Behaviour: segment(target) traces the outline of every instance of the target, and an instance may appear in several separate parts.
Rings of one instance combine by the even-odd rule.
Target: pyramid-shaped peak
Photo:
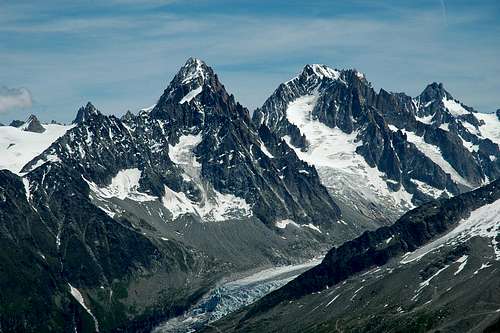
[[[177,81],[183,84],[189,84],[195,82],[202,84],[207,79],[214,74],[213,70],[203,61],[197,58],[191,57],[186,62],[180,70],[176,76],[176,81]]]
[[[39,121],[37,117],[35,115],[31,114],[32,115],[29,115],[24,123],[21,127],[22,130],[32,132],[38,133],[42,133],[46,130],[45,129]]]
[[[425,103],[428,102],[436,100],[441,100],[444,98],[449,99],[447,100],[452,100],[453,98],[449,92],[445,90],[443,83],[440,83],[434,82],[430,84],[429,84],[419,96],[421,101]]]
[[[76,118],[74,119],[72,123],[75,124],[83,123],[93,115],[99,114],[99,112],[94,105],[90,102],[88,102],[85,107],[82,107],[78,110]]]

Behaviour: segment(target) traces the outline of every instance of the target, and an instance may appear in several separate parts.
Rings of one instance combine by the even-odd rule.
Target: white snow
[[[139,113],[148,113],[152,111],[156,105],[156,104],[153,105],[149,107],[145,108],[139,110]]]
[[[481,135],[481,134],[472,124],[467,121],[463,120],[464,121],[460,121],[460,122],[467,130],[469,132],[472,134],[477,135]]]
[[[365,77],[364,73],[357,71],[355,71],[356,76],[360,79],[366,78]]]
[[[327,303],[325,307],[327,307],[333,303],[340,295],[339,293],[338,295],[337,295]]]
[[[364,286],[362,286],[356,290],[353,294],[350,300],[353,301],[358,292],[364,288]]]
[[[468,256],[467,255],[463,255],[463,256],[457,259],[456,262],[456,263],[460,263],[460,264],[457,270],[454,274],[455,276],[459,274],[465,267],[467,263]]]
[[[476,118],[485,122],[485,124],[480,126],[479,129],[483,137],[488,138],[498,145],[500,145],[500,122],[495,114],[475,113]]]
[[[197,88],[192,90],[182,98],[179,104],[183,104],[187,102],[189,103],[189,102],[199,94],[202,92],[202,86],[200,86]]]
[[[416,184],[419,191],[432,197],[436,198],[440,197],[443,193],[447,193],[451,198],[452,195],[445,189],[441,190],[434,187],[426,183],[419,180],[413,179],[411,179],[412,182]]]
[[[202,138],[201,134],[197,135],[184,135],[179,138],[179,142],[175,146],[169,145],[169,152],[168,154],[171,160],[176,164],[185,166],[202,167],[197,161],[193,153],[193,149],[201,142]]]
[[[469,114],[470,112],[465,109],[461,104],[456,102],[456,101],[444,97],[442,101],[445,107],[453,116],[457,117],[463,115]]]
[[[320,233],[322,233],[319,227],[311,223],[307,224],[304,224],[303,226],[316,231]]]
[[[408,141],[413,143],[418,149],[436,164],[445,172],[449,174],[454,181],[460,183],[469,187],[471,186],[468,181],[461,176],[453,167],[449,162],[444,159],[440,150],[438,147],[428,143],[424,141],[424,138],[419,136],[412,132],[403,129],[402,132],[406,133]]]
[[[317,95],[307,95],[299,98],[289,104],[286,113],[288,120],[299,128],[300,132],[305,135],[310,145],[306,152],[291,145],[289,136],[284,137],[285,142],[294,150],[299,158],[316,167],[323,184],[336,194],[343,197],[347,197],[374,202],[386,202],[391,206],[405,207],[405,209],[412,208],[411,200],[412,196],[402,188],[398,192],[394,192],[389,189],[385,180],[385,175],[376,168],[370,167],[362,156],[356,153],[356,148],[363,143],[356,140],[357,132],[348,134],[337,128],[331,128],[312,117],[311,113],[317,101]]]
[[[421,283],[419,289],[415,292],[417,292],[417,295],[412,299],[416,299],[418,297],[418,293],[421,291],[430,284],[431,280],[435,278],[436,277],[450,266],[451,265],[445,265],[445,266],[437,271],[430,277],[426,280]]]
[[[338,71],[331,68],[327,66],[318,64],[312,64],[311,66],[315,74],[321,78],[327,77],[328,78],[333,79],[337,79],[340,77],[340,73]]]
[[[430,115],[426,116],[421,116],[423,117],[416,116],[416,119],[423,123],[428,124],[432,124],[432,121],[433,115]]]
[[[289,224],[298,228],[299,227],[300,227],[297,223],[292,220],[288,219],[283,219],[285,220],[280,220],[275,222],[275,226],[278,228],[282,229],[286,228]]]
[[[169,156],[172,161],[183,169],[186,176],[184,179],[194,182],[202,192],[202,199],[198,202],[191,201],[183,192],[176,192],[165,186],[165,194],[162,200],[163,205],[172,213],[174,219],[185,214],[193,214],[198,216],[207,221],[222,221],[234,218],[252,216],[251,206],[243,199],[231,194],[224,194],[214,189],[212,185],[201,179],[201,165],[197,160],[193,151],[202,139],[201,133],[197,135],[184,135],[179,138],[179,142],[174,146],[169,145]]]
[[[201,60],[197,59],[193,59],[196,63],[196,67],[194,68],[191,67],[189,72],[187,73],[186,73],[185,77],[182,82],[184,84],[188,83],[199,78],[203,81],[205,80],[205,73],[202,67],[203,64]],[[190,65],[185,65],[188,66]]]
[[[473,274],[473,275],[477,275],[479,272],[480,271],[491,266],[491,264],[489,263],[483,263],[480,268],[476,270]]]
[[[267,148],[263,142],[260,142],[260,147],[263,153],[270,158],[274,158],[274,156],[269,152]]]
[[[459,136],[462,140],[463,146],[471,152],[471,153],[476,152],[479,150],[479,145],[475,145],[472,143],[465,140],[461,137]]]
[[[219,192],[214,189],[211,190],[211,197],[207,198],[206,197],[200,202],[193,202],[182,192],[176,192],[165,186],[165,194],[162,199],[163,204],[172,214],[174,220],[180,216],[190,213],[198,216],[204,220],[209,221],[224,221],[232,218],[249,217],[253,214],[250,205],[248,205],[244,199],[235,196],[231,194],[224,194]]]
[[[191,213],[195,214],[196,212],[195,208],[192,202],[186,196],[183,192],[176,192],[165,186],[165,193],[162,198],[162,202],[165,207],[172,213],[174,220],[180,216],[186,214]]]
[[[227,283],[230,285],[245,285],[257,282],[262,281],[268,280],[280,275],[290,272],[305,268],[313,267],[318,265],[322,260],[322,258],[316,258],[301,264],[294,265],[278,266],[262,270],[249,276],[233,281]]]
[[[490,204],[485,205],[474,211],[473,211],[469,217],[460,221],[455,228],[443,236],[429,243],[413,252],[406,254],[401,261],[401,263],[407,263],[421,258],[445,245],[453,245],[464,242],[473,237],[477,236],[490,239],[497,259],[500,260],[500,250],[497,249],[497,242],[495,238],[497,235],[497,229],[500,225],[500,199]]]
[[[449,125],[448,123],[444,123],[440,125],[439,128],[446,131],[449,131]]]
[[[72,295],[75,299],[87,312],[93,319],[94,320],[95,328],[96,332],[99,332],[99,327],[98,322],[96,318],[91,311],[87,306],[84,301],[84,299],[82,295],[78,289],[73,287],[72,285],[68,283]]]
[[[24,186],[27,202],[30,203],[30,198],[31,197],[30,190],[30,185],[29,180],[25,177],[23,177],[22,180]]]
[[[75,125],[42,124],[47,129],[42,133],[37,133],[25,131],[11,126],[0,126],[0,169],[7,169],[15,173],[20,174],[22,167],[45,150],[55,141]]]
[[[92,191],[98,196],[102,198],[117,198],[123,200],[127,198],[136,201],[144,202],[145,201],[153,201],[157,199],[156,197],[149,195],[145,193],[139,192],[139,181],[141,177],[141,171],[136,168],[120,170],[112,179],[111,184],[105,187],[99,187],[94,183],[87,181]]]

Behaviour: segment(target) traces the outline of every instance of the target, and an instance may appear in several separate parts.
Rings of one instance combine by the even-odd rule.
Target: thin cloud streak
[[[147,13],[132,17],[122,14],[111,17],[69,18],[35,23],[37,33],[21,31],[30,28],[30,23],[11,25],[6,29],[18,29],[19,35],[38,36],[46,34],[54,38],[70,35],[68,42],[53,48],[45,48],[34,57],[22,49],[14,49],[0,55],[0,63],[8,63],[3,76],[15,78],[14,84],[30,87],[41,103],[54,109],[59,120],[72,119],[74,109],[89,99],[94,101],[107,113],[121,113],[128,109],[135,110],[153,103],[188,56],[201,57],[214,67],[227,87],[244,104],[252,109],[261,105],[279,83],[290,78],[306,63],[319,62],[340,68],[354,67],[366,73],[375,86],[390,90],[401,90],[413,95],[419,93],[431,81],[443,81],[451,92],[465,103],[481,109],[499,103],[492,90],[500,87],[494,78],[500,74],[497,56],[498,47],[483,48],[491,42],[488,35],[476,36],[461,34],[459,38],[443,27],[442,15],[434,10],[400,11],[394,18],[375,18],[361,15],[327,18],[259,16],[253,15],[212,15],[197,17],[167,13]],[[483,12],[471,11],[450,17],[447,28],[455,28],[473,24],[485,18]],[[57,72],[58,80],[46,80]],[[493,27],[490,36],[498,32],[498,27]],[[466,87],[471,81],[475,82],[474,87]]]

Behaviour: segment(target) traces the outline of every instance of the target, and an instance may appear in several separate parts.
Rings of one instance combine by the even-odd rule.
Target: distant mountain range
[[[215,72],[199,59],[190,58],[179,71],[154,106],[118,117],[101,113],[90,103],[79,109],[72,125],[42,124],[33,116],[0,128],[0,196],[1,260],[0,328],[4,331],[146,331],[162,320],[182,312],[226,275],[268,266],[302,262],[360,235],[364,230],[391,230],[402,224],[401,220],[389,228],[404,212],[438,198],[443,200],[480,187],[491,188],[500,173],[500,114],[481,114],[454,99],[440,84],[432,83],[416,99],[401,93],[375,92],[363,74],[354,70],[336,70],[323,65],[307,65],[297,77],[281,85],[253,115],[228,93]],[[415,243],[404,242],[390,257],[422,245],[437,233],[431,233]],[[453,213],[462,216],[480,204],[468,203]],[[332,283],[319,280],[303,288],[303,296],[318,286]],[[456,223],[456,219],[443,221],[447,228]]]

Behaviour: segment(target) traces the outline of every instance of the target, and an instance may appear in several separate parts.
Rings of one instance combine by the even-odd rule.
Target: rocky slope
[[[481,115],[455,101],[440,85],[432,85],[417,99],[385,92],[375,93],[362,74],[356,71],[337,71],[320,65],[307,66],[300,76],[282,85],[254,116],[228,93],[213,70],[199,59],[189,59],[163,92],[155,106],[119,117],[103,114],[90,103],[79,109],[72,125],[42,124],[33,116],[26,122],[0,128],[0,170],[0,194],[0,220],[2,253],[0,287],[0,326],[2,331],[146,331],[168,317],[179,314],[203,296],[222,277],[252,269],[303,262],[361,234],[365,229],[391,223],[402,211],[438,196],[451,196],[498,177],[498,136],[496,115]]]
[[[315,169],[299,159],[295,152],[270,132],[255,128],[246,109],[228,94],[211,68],[199,60],[191,58],[180,70],[153,108],[119,118],[102,114],[90,103],[79,110],[72,126],[46,125],[45,133],[30,133],[11,127],[5,129],[5,150],[13,153],[5,165],[18,175],[3,170],[0,183],[2,204],[0,219],[5,260],[0,263],[3,274],[0,289],[11,289],[0,297],[1,316],[0,323],[3,331],[71,331],[147,330],[161,320],[179,312],[206,292],[222,275],[258,267],[297,262],[313,257],[332,242],[341,242],[361,230],[340,222],[341,212],[320,181]],[[21,157],[12,150],[24,147],[40,149],[39,155]],[[60,126],[61,132],[56,136],[47,135],[51,128]]]
[[[500,174],[499,145],[499,120],[492,114],[481,114],[457,101],[440,84],[432,83],[416,99],[401,93],[391,93],[381,89],[377,94],[363,74],[355,70],[336,70],[323,65],[307,65],[298,76],[279,86],[273,94],[254,115],[253,120],[256,125],[266,128],[283,138],[301,159],[316,167],[322,182],[329,190],[346,215],[351,212],[354,219],[373,221],[375,226],[388,220],[393,221],[407,209],[438,197],[448,197],[476,187],[498,178]]]
[[[244,332],[367,332],[412,331],[469,332],[495,331],[500,321],[500,305],[497,297],[500,286],[498,275],[500,252],[500,180],[486,186],[450,199],[442,199],[430,202],[407,213],[392,226],[371,231],[330,251],[321,264],[304,273],[280,289],[266,296],[251,306],[212,325],[205,331]]]

